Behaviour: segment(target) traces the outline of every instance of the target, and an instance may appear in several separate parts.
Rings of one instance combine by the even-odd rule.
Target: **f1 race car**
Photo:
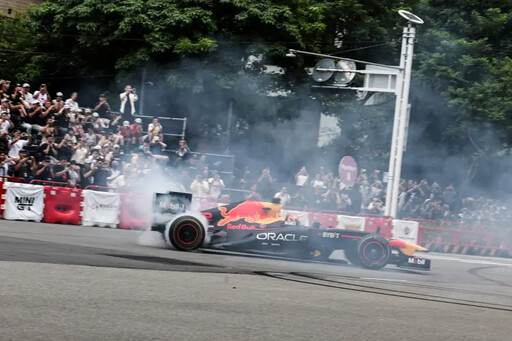
[[[200,212],[206,219],[185,213],[191,195],[184,193],[171,193],[167,194],[157,194],[156,206],[171,213],[172,217],[153,224],[152,229],[161,232],[167,244],[181,251],[192,251],[201,247],[214,249],[279,256],[309,260],[327,261],[334,250],[344,250],[345,258],[352,264],[370,269],[380,269],[389,264],[394,264],[400,267],[422,270],[430,270],[430,259],[415,257],[414,252],[428,252],[424,247],[405,241],[392,239],[388,240],[379,234],[344,229],[322,228],[317,223],[310,227],[302,226],[296,217],[291,215],[280,217],[281,205],[277,202],[244,201],[213,208]]]

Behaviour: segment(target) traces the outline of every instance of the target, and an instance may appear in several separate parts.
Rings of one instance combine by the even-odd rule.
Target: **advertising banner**
[[[82,225],[87,226],[116,227],[119,221],[120,203],[120,193],[113,193],[87,190],[83,190],[84,203],[82,221]]]
[[[337,228],[342,229],[354,230],[359,231],[364,231],[365,222],[365,218],[363,217],[351,216],[342,215],[338,215],[337,217],[338,225],[337,223]]]
[[[310,226],[309,216],[308,212],[301,211],[291,210],[282,209],[280,215],[284,217],[288,216],[289,215],[293,215],[297,217],[298,221],[299,224],[305,226]]]
[[[44,187],[40,185],[33,185],[20,183],[4,182],[5,198],[4,206],[5,204],[4,218],[11,220],[20,220],[41,221],[43,217],[44,201]]]
[[[418,235],[419,223],[416,221],[412,221],[400,220],[394,219],[392,222],[393,226],[392,233],[394,239],[399,239],[417,244],[418,239]]]

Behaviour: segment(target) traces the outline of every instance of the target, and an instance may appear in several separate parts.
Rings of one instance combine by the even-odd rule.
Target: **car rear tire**
[[[369,234],[360,239],[357,248],[357,253],[360,263],[360,265],[366,268],[376,270],[383,268],[384,266],[388,264],[391,254],[391,248],[389,242],[382,236],[378,234]]]
[[[171,245],[178,250],[183,251],[191,251],[200,247],[205,239],[205,230],[203,225],[196,217],[185,215],[184,216],[180,216],[169,222],[166,226],[164,234],[165,239],[168,245]]]

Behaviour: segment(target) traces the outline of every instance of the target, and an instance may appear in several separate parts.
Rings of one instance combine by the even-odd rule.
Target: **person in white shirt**
[[[1,151],[0,152],[0,176],[8,176],[9,169],[13,164],[14,166],[15,162],[9,158],[7,156],[5,152]],[[0,177],[0,181],[3,181],[2,177],[1,179]]]
[[[151,142],[155,136],[159,137],[162,142],[163,140],[163,129],[157,117],[154,117],[152,121],[153,122],[148,125],[148,138]]]
[[[47,86],[44,84],[42,84],[39,90],[34,92],[33,97],[33,99],[38,101],[42,107],[44,105],[45,101],[50,100],[51,102],[51,99],[48,93]]]
[[[311,182],[312,187],[315,188],[326,188],[326,187],[323,181],[320,173],[316,174],[314,179]]]
[[[14,126],[12,122],[9,117],[9,115],[7,112],[3,111],[0,114],[0,132],[6,132],[8,133],[10,129],[12,129]]]
[[[124,90],[126,91],[120,94],[120,102],[121,100],[120,108],[120,112],[124,114],[126,113],[130,113],[131,115],[135,115],[136,111],[135,107],[135,103],[138,99],[136,92],[136,89],[131,87],[130,85],[127,85]],[[131,110],[125,112],[127,104],[127,102]]]
[[[120,169],[121,167],[118,161],[113,161],[111,167],[111,174],[107,179],[107,180],[109,187],[115,188],[117,189],[121,188],[125,186],[125,179]]]
[[[190,188],[192,193],[194,197],[199,198],[206,198],[208,197],[209,187],[208,181],[204,180],[200,175],[197,175],[193,182],[191,183]]]
[[[10,114],[10,101],[6,98],[2,98],[0,102],[0,112],[7,112],[5,113]]]
[[[13,139],[10,144],[9,147],[9,151],[8,156],[12,159],[19,159],[19,151],[23,149],[25,146],[30,145],[31,139],[31,135],[25,133],[21,133],[19,130],[14,133]]]
[[[223,181],[220,177],[218,173],[215,172],[212,178],[208,179],[209,187],[209,193],[212,198],[216,199],[220,197],[222,190],[226,189],[225,188],[225,185]]]
[[[286,187],[282,187],[281,190],[274,195],[274,198],[276,198],[280,199],[281,203],[282,206],[286,206],[286,204],[290,202],[291,198],[288,192]]]
[[[63,111],[65,104],[64,100],[63,99],[63,93],[61,92],[57,92],[56,95],[56,99],[53,100],[52,103],[53,106],[56,111]],[[65,109],[69,109],[69,106],[68,108]]]
[[[73,146],[73,153],[71,159],[73,161],[80,165],[84,165],[89,150],[83,140],[80,140],[77,144]]]
[[[303,166],[296,175],[295,177],[296,179],[296,186],[298,187],[302,187],[307,183],[309,176],[309,175],[305,166]]]
[[[70,97],[70,98],[65,101],[64,104],[66,106],[73,112],[77,112],[79,108],[79,104],[76,101],[76,100],[78,96],[77,92],[73,92]],[[63,93],[58,93],[57,96],[60,94],[61,96],[62,94]]]
[[[33,99],[33,95],[30,92],[30,84],[26,83],[23,84],[22,99],[21,97],[22,102],[26,109],[29,109],[31,105]]]

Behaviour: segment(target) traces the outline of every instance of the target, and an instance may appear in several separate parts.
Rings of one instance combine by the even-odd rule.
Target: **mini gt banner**
[[[337,228],[342,229],[346,229],[360,231],[364,231],[365,222],[365,218],[363,217],[354,216],[338,215],[337,217],[338,225],[337,223]]]
[[[33,185],[20,183],[6,182],[4,183],[5,195],[5,203],[4,218],[11,220],[24,220],[40,222],[43,218],[44,200],[44,187],[40,185]]]
[[[392,222],[393,226],[392,235],[394,239],[399,239],[417,244],[418,238],[419,223],[416,221],[412,221],[400,220],[394,219]]]
[[[110,227],[115,228],[119,222],[120,202],[120,197],[119,193],[113,193],[87,190],[83,190],[82,194],[84,198],[84,205],[82,213],[82,225],[87,226],[91,226]]]

